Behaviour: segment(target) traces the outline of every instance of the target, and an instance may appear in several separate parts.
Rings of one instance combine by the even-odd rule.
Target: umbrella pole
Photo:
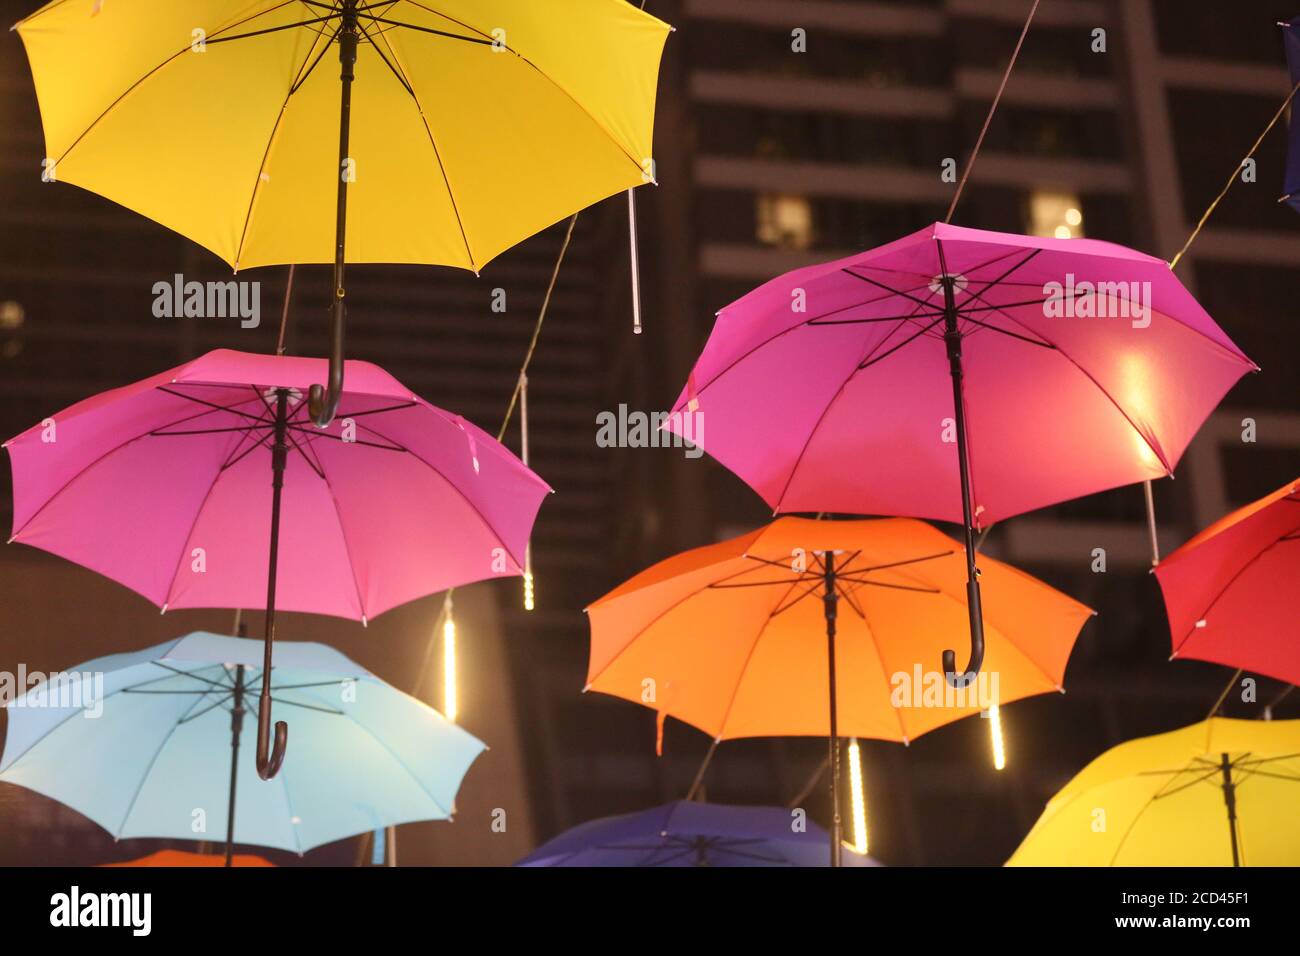
[[[347,194],[350,171],[349,167],[351,94],[359,41],[358,0],[343,0],[338,38],[341,71],[340,128],[337,174],[338,178],[336,206],[336,242],[331,313],[328,392],[319,385],[312,385],[309,392],[309,414],[317,426],[324,428],[334,419],[342,393],[344,374],[343,362],[345,322],[344,288]]]
[[[224,867],[233,867],[233,850],[236,804],[237,773],[238,767],[238,754],[245,710],[243,701],[245,668],[241,663],[236,669],[236,678],[233,692],[231,726],[232,733],[231,750],[230,785],[229,791],[227,828]]]
[[[1221,762],[1224,796],[1227,812],[1231,843],[1233,867],[1241,867],[1236,826],[1237,817],[1236,812],[1235,784],[1232,778],[1232,764],[1228,753],[1221,753]]]
[[[836,590],[836,575],[833,551],[829,550],[824,553],[824,588],[823,602],[826,627],[828,659],[829,735],[829,754],[832,825],[830,831],[830,866],[837,867],[841,866],[841,820],[839,798],[839,746],[837,712],[836,662],[836,625],[838,596]]]
[[[963,391],[962,339],[958,326],[958,318],[954,295],[954,277],[948,274],[944,263],[941,281],[945,299],[944,336],[949,361],[954,403],[954,419],[956,427],[967,569],[967,601],[970,631],[970,658],[964,672],[957,673],[955,653],[950,650],[943,651],[943,667],[946,681],[955,688],[965,688],[974,680],[982,665],[984,653],[984,639],[981,598],[973,527],[972,500]]]
[[[276,722],[274,748],[270,742],[271,718],[271,675],[272,671],[280,516],[283,480],[287,457],[288,388],[278,388],[276,392],[274,439],[272,450],[272,512],[271,516],[263,666],[258,711],[258,737],[257,772],[264,781],[275,777],[283,762],[287,740],[287,724],[282,721]]]

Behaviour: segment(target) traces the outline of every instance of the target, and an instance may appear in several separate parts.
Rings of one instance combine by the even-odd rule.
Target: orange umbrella
[[[744,536],[679,554],[647,569],[590,606],[591,646],[587,688],[655,707],[661,720],[670,715],[721,739],[785,735],[831,737],[832,851],[838,849],[838,738],[840,734],[902,742],[993,705],[1060,689],[1065,667],[1088,608],[1013,567],[985,558],[981,564],[987,644],[986,665],[976,680],[956,689],[925,667],[967,627],[966,566],[962,546],[923,521],[896,518],[831,522],[785,517]]]
[[[137,859],[114,863],[102,864],[107,867],[223,867],[226,861],[223,854],[206,854],[168,849],[164,849]],[[233,856],[233,867],[272,867],[275,865],[259,856],[248,854],[238,854]]]

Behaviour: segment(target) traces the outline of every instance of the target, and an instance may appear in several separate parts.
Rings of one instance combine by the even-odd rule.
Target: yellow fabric
[[[348,189],[348,262],[427,263],[478,269],[502,251],[582,207],[647,180],[659,62],[669,26],[621,0],[398,0],[372,12],[376,17],[467,36],[501,40],[504,50],[364,20],[353,91],[351,149],[356,178]],[[208,41],[316,19],[326,11],[295,0],[55,0],[18,25],[32,69],[54,175],[142,213],[208,248],[237,269],[284,263],[333,262],[340,93],[338,50],[316,24],[192,48],[197,29]],[[292,97],[288,90],[317,63]],[[384,58],[409,82],[409,93]]]
[[[1126,742],[1096,758],[1047,804],[1046,810],[1007,864],[1016,866],[1232,866],[1231,837],[1219,765],[1225,752],[1232,763],[1241,864],[1259,866],[1300,866],[1300,720],[1266,722],[1215,718],[1171,732]]]

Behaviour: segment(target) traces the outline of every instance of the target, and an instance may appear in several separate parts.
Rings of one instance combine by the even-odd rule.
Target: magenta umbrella
[[[486,578],[520,574],[527,540],[548,485],[480,428],[421,399],[383,370],[366,362],[347,362],[347,385],[337,418],[323,429],[310,422],[304,394],[325,373],[326,360],[216,350],[167,372],[81,401],[7,442],[14,478],[14,540],[58,554],[128,586],[165,610],[169,608],[266,607],[265,670],[271,670],[276,609],[313,612],[363,621],[421,596]],[[259,713],[258,773],[269,780],[282,763],[287,727],[278,721],[274,751],[268,753],[271,709],[265,683]]]
[[[1160,259],[1101,241],[1046,239],[936,224],[878,249],[784,274],[724,308],[666,427],[693,439],[754,488],[777,513],[814,511],[911,516],[961,522],[965,525],[972,660],[958,676],[952,651],[944,652],[944,671],[956,686],[972,679],[982,660],[983,638],[973,532],[1007,517],[1105,489],[1171,474],[1196,430],[1232,385],[1256,365],[1235,346]]]

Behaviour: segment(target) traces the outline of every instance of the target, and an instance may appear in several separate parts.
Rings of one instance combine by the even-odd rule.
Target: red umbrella
[[[1267,496],[1219,520],[1179,548],[1155,569],[1166,603],[1170,623],[1173,657],[1200,659],[1243,669],[1300,684],[1300,598],[1295,587],[1300,580],[1300,478]]]

